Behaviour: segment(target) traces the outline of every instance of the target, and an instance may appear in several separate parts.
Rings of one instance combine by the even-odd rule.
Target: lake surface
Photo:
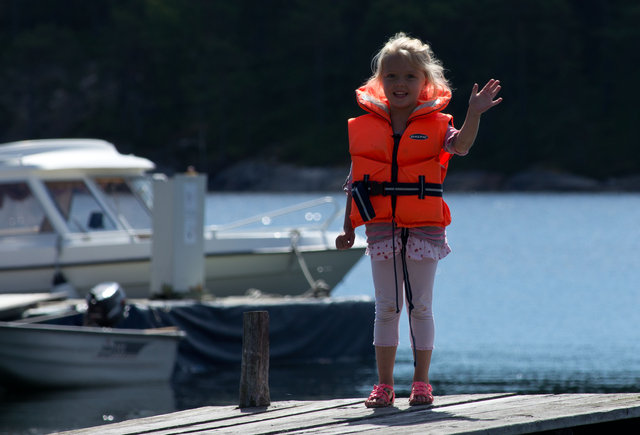
[[[436,321],[436,344],[430,373],[435,395],[508,391],[526,393],[595,392],[640,392],[640,195],[636,194],[448,194],[447,199],[454,217],[447,236],[454,252],[439,263],[434,294],[434,314]],[[240,368],[232,367],[214,372],[176,379],[170,384],[124,388],[15,394],[0,392],[0,433],[41,433],[88,426],[200,406],[237,403]],[[340,397],[365,397],[377,380],[374,361],[362,364],[338,364],[272,367],[270,377],[272,401]],[[318,197],[313,194],[218,194],[208,196],[207,223],[223,223]],[[401,340],[395,373],[397,394],[408,396],[413,368],[407,320],[401,320]],[[365,256],[334,291],[337,296],[373,294],[369,261]],[[339,230],[343,221],[341,216],[330,227]],[[335,195],[342,205],[343,195]]]

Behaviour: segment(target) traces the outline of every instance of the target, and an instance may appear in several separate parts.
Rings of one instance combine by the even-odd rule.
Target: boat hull
[[[207,256],[205,265],[207,276],[206,285],[208,291],[217,296],[233,296],[246,294],[248,290],[255,289],[265,293],[297,296],[312,290],[310,284],[306,278],[297,257],[294,252],[275,252],[258,254],[250,253],[231,255],[217,255]],[[333,289],[362,257],[364,249],[356,249],[352,251],[318,250],[301,253],[305,264],[314,282],[320,285],[326,284],[328,290]]]
[[[329,250],[324,248],[300,251],[304,266],[294,251],[283,249],[264,250],[260,252],[214,252],[205,256],[205,292],[217,296],[237,296],[246,294],[249,289],[257,289],[264,293],[300,295],[308,291],[312,287],[303,272],[303,267],[306,266],[313,281],[322,280],[329,289],[333,289],[362,257],[365,248],[360,247],[345,251]],[[68,282],[82,296],[98,283],[108,281],[118,281],[130,298],[151,297],[149,281],[151,274],[149,257],[138,258],[116,255],[112,258],[95,259],[83,262],[78,259],[74,262],[62,263],[58,268]],[[0,270],[0,293],[23,293],[40,292],[51,288],[56,270],[53,264],[42,266],[35,266]]]
[[[119,330],[103,328],[0,322],[0,383],[7,385],[30,385],[40,387],[76,387],[110,385],[125,385],[134,383],[166,381],[171,377],[174,367],[178,342],[185,335],[177,330]]]

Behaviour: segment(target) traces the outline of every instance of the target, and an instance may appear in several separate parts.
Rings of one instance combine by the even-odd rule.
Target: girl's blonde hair
[[[418,39],[410,37],[403,32],[399,32],[390,38],[379,52],[373,58],[371,64],[373,74],[368,80],[364,86],[378,96],[383,95],[381,83],[381,75],[383,63],[389,56],[398,54],[406,58],[413,66],[425,73],[426,85],[420,96],[420,100],[430,100],[444,92],[452,92],[448,81],[444,75],[444,68],[441,62],[435,56],[430,46]]]

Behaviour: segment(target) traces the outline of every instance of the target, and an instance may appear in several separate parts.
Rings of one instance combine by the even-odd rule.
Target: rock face
[[[252,160],[248,160],[233,165],[224,170],[209,175],[209,189],[216,191],[313,192],[340,192],[348,174],[348,167],[341,168],[329,167],[302,167],[294,165]],[[446,192],[495,191],[547,191],[570,192],[611,191],[640,191],[640,175],[609,179],[603,182],[598,180],[568,173],[543,169],[532,169],[510,176],[494,172],[484,171],[450,172],[446,179],[444,186]]]
[[[289,164],[279,164],[257,161],[243,161],[215,174],[210,174],[210,189],[232,191],[269,191],[292,192],[317,191],[329,192],[334,191],[339,192],[348,174],[348,168],[299,167]]]
[[[640,175],[625,176],[627,177],[612,178],[608,179],[605,183],[606,190],[613,191],[621,191],[636,192],[640,192]]]
[[[443,185],[445,192],[458,191],[466,192],[475,191],[497,191],[502,190],[502,186],[504,182],[504,176],[500,174],[486,171],[468,171],[466,172],[450,172],[447,176]]]
[[[504,190],[515,191],[592,191],[601,189],[601,184],[596,180],[585,177],[564,173],[546,170],[533,169],[514,175],[508,179],[503,186]]]

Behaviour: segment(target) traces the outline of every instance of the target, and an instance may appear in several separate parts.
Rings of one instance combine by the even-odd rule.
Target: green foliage
[[[325,1],[241,0],[230,2],[204,0],[3,0],[0,4],[0,81],[0,141],[47,137],[98,137],[113,141],[121,150],[151,157],[168,170],[182,170],[192,163],[199,170],[212,172],[236,160],[256,158],[310,165],[345,165],[347,160],[346,119],[362,113],[355,103],[354,90],[370,76],[370,59],[390,35],[402,30],[429,42],[443,62],[454,87],[454,99],[448,109],[459,127],[464,119],[469,92],[474,82],[482,83],[493,77],[502,80],[504,103],[484,117],[476,146],[468,158],[457,159],[451,170],[473,168],[510,173],[534,166],[545,166],[603,178],[640,172],[640,161],[634,158],[637,141],[632,129],[638,122],[636,80],[640,37],[640,5],[622,0],[524,0],[516,2],[503,0],[419,0]]]

